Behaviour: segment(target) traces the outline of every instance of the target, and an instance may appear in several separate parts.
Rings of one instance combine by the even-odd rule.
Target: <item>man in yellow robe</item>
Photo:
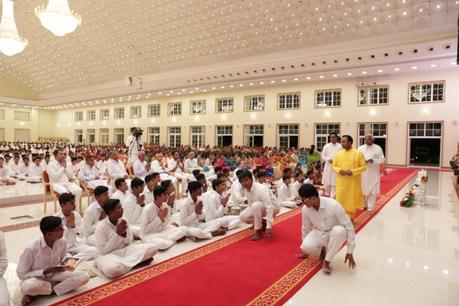
[[[352,147],[353,140],[351,136],[347,135],[343,135],[341,139],[342,150],[337,153],[333,161],[333,171],[337,173],[336,184],[336,199],[342,206],[353,222],[355,214],[357,209],[363,209],[363,196],[361,186],[361,173],[365,171],[367,166],[364,155],[359,151]]]

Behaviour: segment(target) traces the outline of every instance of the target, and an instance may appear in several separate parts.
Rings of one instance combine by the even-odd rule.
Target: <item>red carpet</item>
[[[98,287],[60,302],[54,305],[138,305],[142,304],[161,305],[265,305],[280,304],[286,301],[320,269],[320,263],[318,259],[299,260],[293,256],[298,252],[301,241],[301,209],[296,209],[276,218],[272,241],[251,242],[248,238],[252,232],[248,229],[179,256]],[[383,195],[379,198],[376,213],[412,178],[416,170],[401,168],[395,170],[382,178],[381,189]],[[367,214],[360,214],[356,219],[358,232],[372,217]]]

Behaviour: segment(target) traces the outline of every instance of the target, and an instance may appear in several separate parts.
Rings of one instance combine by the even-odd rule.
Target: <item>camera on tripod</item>
[[[131,132],[136,138],[140,138],[142,136],[143,132],[143,130],[139,127],[133,127],[131,128]]]

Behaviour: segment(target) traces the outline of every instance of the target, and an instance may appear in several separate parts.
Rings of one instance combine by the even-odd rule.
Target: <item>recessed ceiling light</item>
[[[401,69],[399,68],[394,68],[394,71],[399,71]]]
[[[309,76],[305,78],[308,80],[310,80],[312,78]]]
[[[273,80],[271,80],[270,83],[273,84],[276,82]]]
[[[419,67],[415,66],[410,67],[414,70],[415,70]]]
[[[288,80],[283,79],[282,82],[284,82],[284,83]]]
[[[319,78],[323,79],[325,77],[322,75],[320,75]]]
[[[265,83],[263,82],[259,82],[260,85],[263,85]]]
[[[431,64],[430,67],[433,68],[437,66],[436,64]]]
[[[338,75],[337,74],[333,74],[333,77],[338,77]]]
[[[456,65],[458,63],[454,62],[449,63],[452,65]]]
[[[249,86],[253,86],[254,84],[253,83],[249,83]]]
[[[384,71],[381,69],[380,69],[376,72],[381,73]]]
[[[362,74],[367,74],[367,71],[362,71]]]
[[[297,81],[298,81],[298,78],[295,78],[292,80]]]
[[[350,72],[348,72],[347,75],[350,76],[353,74]]]
[[[239,84],[240,87],[243,87],[245,85],[243,84]]]

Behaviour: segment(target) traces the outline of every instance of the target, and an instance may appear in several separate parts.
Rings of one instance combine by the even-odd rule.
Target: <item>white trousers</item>
[[[335,199],[336,197],[336,185],[326,185],[324,189],[329,193],[329,197]]]
[[[9,306],[9,297],[8,290],[7,286],[6,281],[3,277],[0,277],[0,306]]]
[[[306,254],[315,256],[319,256],[321,252],[322,247],[326,247],[326,253],[325,260],[330,262],[339,250],[341,246],[346,239],[346,232],[344,227],[340,225],[335,225],[331,230],[326,232],[315,229],[311,230],[304,238],[301,245],[301,250]]]
[[[226,229],[231,230],[237,228],[242,221],[241,220],[239,216],[233,215],[228,215],[213,220],[219,223],[219,227],[228,228]]]
[[[95,234],[93,233],[86,237],[86,241],[87,245],[91,246],[95,246],[96,245]]]
[[[190,236],[195,237],[199,239],[209,239],[213,238],[211,232],[217,230],[220,226],[216,223],[206,225],[202,222],[203,225],[200,224],[198,227],[188,226],[184,226],[187,230],[187,236]]]
[[[245,223],[254,224],[254,230],[258,230],[262,229],[262,223],[263,219],[266,215],[266,209],[265,205],[261,202],[256,201],[258,202],[253,202],[251,206],[243,210],[240,215],[240,219]],[[278,206],[273,206],[273,218],[278,214],[279,210]]]
[[[194,176],[192,174],[186,173],[179,173],[175,172],[174,174],[176,178],[181,180],[181,191],[182,195],[186,195],[187,188],[188,182],[194,180]]]
[[[76,271],[68,271],[66,272],[61,272],[55,273],[51,276],[47,278],[43,279],[39,278],[29,278],[23,281],[20,286],[21,290],[24,295],[34,296],[41,295],[50,295],[54,291],[58,297],[76,289],[84,285],[89,281],[89,277],[86,272]],[[58,282],[53,288],[51,283]]]
[[[74,183],[67,183],[63,184],[59,183],[51,184],[54,191],[60,194],[68,192],[71,193],[75,196],[75,202],[78,205],[82,193],[82,189]]]
[[[117,250],[112,253],[102,256],[98,256],[96,259],[96,263],[97,267],[101,270],[103,274],[109,278],[115,278],[124,274],[128,272],[136,265],[140,263],[153,257],[157,253],[157,249],[149,244],[131,244],[123,249]]]
[[[375,194],[371,194],[369,195],[364,195],[364,200],[366,205],[365,205],[368,209],[369,212],[375,211],[374,210],[376,206],[376,199],[377,195]]]
[[[39,176],[31,176],[27,178],[26,181],[32,183],[40,183],[42,180],[43,179]]]

